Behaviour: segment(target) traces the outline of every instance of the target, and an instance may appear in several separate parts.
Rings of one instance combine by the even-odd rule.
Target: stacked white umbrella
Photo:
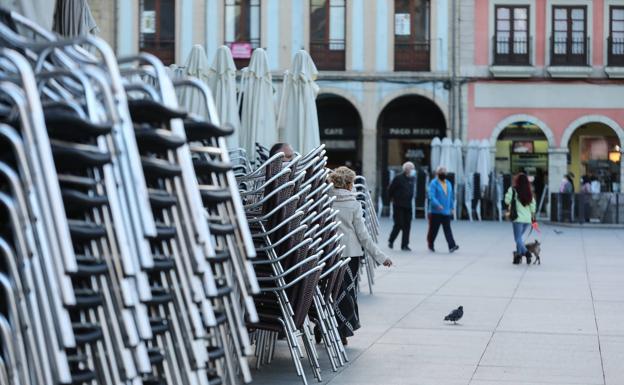
[[[236,89],[236,69],[229,46],[222,46],[217,49],[215,58],[210,68],[208,75],[208,84],[212,92],[215,102],[220,121],[223,126],[229,126],[234,129],[234,134],[227,137],[227,143],[229,148],[239,148],[238,138],[240,127],[240,119],[237,100]]]
[[[277,142],[277,130],[275,108],[273,94],[272,77],[269,68],[266,53],[262,47],[254,50],[249,66],[242,70],[241,83],[241,91],[239,95],[239,104],[241,108],[241,119],[240,146],[244,148],[250,159],[252,159],[256,143],[268,148]]]
[[[488,140],[484,139],[479,144],[477,163],[476,173],[480,173],[480,179],[482,190],[489,185],[489,175],[492,167],[491,160],[490,145]]]
[[[53,30],[63,36],[68,37],[85,36],[89,34],[96,33],[98,29],[88,4],[86,0],[57,0],[54,18]]]
[[[438,167],[443,167],[449,172],[454,172],[455,163],[453,159],[454,155],[453,144],[452,140],[449,138],[443,138],[441,142],[440,160],[439,161]]]
[[[295,55],[290,71],[285,71],[278,118],[279,140],[291,144],[294,149],[301,153],[309,153],[320,145],[319,125],[315,100],[319,90],[315,82],[318,72],[310,56],[306,51],[300,50]]]
[[[171,66],[170,76],[176,77],[180,75],[188,77],[193,77],[207,84],[209,79],[210,67],[208,63],[208,59],[203,47],[200,45],[194,45],[184,65],[183,69]],[[199,116],[205,120],[209,119],[208,112],[204,98],[200,91],[196,88],[192,87],[183,87],[177,91],[178,99],[180,105],[185,107],[188,112]]]
[[[441,148],[441,142],[439,138],[438,137],[434,137],[431,143],[431,149],[430,162],[431,172],[434,173],[440,162]]]
[[[464,184],[464,163],[463,158],[462,143],[460,139],[455,139],[453,143],[454,163],[455,163],[454,168],[455,177],[456,185]]]
[[[464,171],[467,178],[477,170],[477,166],[479,147],[479,142],[476,140],[470,140],[468,144],[467,148]]]
[[[15,11],[40,25],[48,30],[52,29],[57,0],[0,0],[0,5],[12,11]]]

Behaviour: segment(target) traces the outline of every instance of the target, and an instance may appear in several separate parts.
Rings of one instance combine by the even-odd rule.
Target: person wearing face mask
[[[405,251],[412,251],[409,247],[409,240],[411,223],[412,203],[414,196],[414,185],[415,167],[412,162],[407,162],[402,165],[403,172],[395,177],[390,184],[388,191],[389,198],[393,206],[393,215],[394,225],[388,241],[388,247],[392,250],[394,241],[398,236],[399,232],[402,232],[401,249]]]
[[[430,232],[427,240],[429,249],[435,252],[434,243],[441,224],[442,226],[449,250],[452,253],[460,248],[455,242],[452,232],[450,223],[454,212],[454,200],[453,187],[450,181],[446,180],[446,169],[443,167],[439,167],[436,171],[437,177],[430,182],[428,195],[430,204],[429,211],[431,213]]]

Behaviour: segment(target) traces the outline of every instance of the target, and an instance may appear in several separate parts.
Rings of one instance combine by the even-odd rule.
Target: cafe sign
[[[358,137],[357,133],[357,129],[354,127],[323,127],[320,131],[321,138],[332,138],[351,139],[355,139]]]
[[[443,129],[437,128],[411,127],[412,128],[386,128],[384,135],[387,138],[424,138],[428,139],[441,135]]]

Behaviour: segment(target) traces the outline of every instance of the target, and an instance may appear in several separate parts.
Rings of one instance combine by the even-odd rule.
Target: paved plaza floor
[[[542,243],[542,265],[518,266],[511,264],[513,243],[510,223],[461,221],[453,224],[459,252],[449,254],[441,231],[436,242],[437,253],[431,253],[426,249],[425,238],[426,224],[422,219],[412,222],[411,242],[412,252],[388,249],[385,240],[392,224],[384,218],[380,246],[394,259],[395,267],[377,269],[373,296],[364,286],[359,298],[362,327],[347,345],[350,362],[336,373],[331,371],[322,346],[317,346],[323,362],[323,383],[335,385],[381,384],[412,385],[559,385],[584,384],[624,385],[624,230],[558,227],[542,225],[542,232],[536,236]],[[255,384],[300,384],[285,345],[278,343],[275,362],[254,372]],[[443,316],[461,304],[466,314],[458,325],[444,323]],[[315,383],[312,373],[308,370],[309,384]]]

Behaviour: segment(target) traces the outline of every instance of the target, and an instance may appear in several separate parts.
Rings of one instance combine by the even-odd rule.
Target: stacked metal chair
[[[255,297],[260,323],[249,325],[256,347],[257,367],[270,363],[273,357],[277,340],[282,337],[286,340],[297,374],[307,383],[304,367],[301,361],[305,354],[315,377],[322,380],[315,339],[322,341],[333,370],[345,364],[348,358],[341,342],[334,310],[334,300],[338,294],[349,259],[342,256],[343,248],[340,244],[339,224],[336,220],[336,212],[332,207],[333,199],[327,194],[332,186],[327,181],[328,171],[324,145],[304,156],[298,155],[288,163],[283,162],[283,152],[268,158],[255,169],[237,173],[237,178],[258,256],[253,262],[260,286],[261,294]],[[366,205],[372,209],[369,196]],[[367,215],[374,216],[374,211],[368,210]],[[371,228],[377,225],[369,218]]]
[[[228,132],[204,121],[183,121],[188,115],[177,107],[174,88],[159,61],[148,55],[123,60],[123,78],[113,53],[102,40],[90,37],[63,42],[17,14],[1,12],[0,40],[4,48],[0,48],[0,247],[0,284],[3,305],[0,309],[0,384],[234,384],[251,380],[246,358],[252,352],[244,320],[252,323],[258,318],[251,295],[259,290],[250,260],[255,254],[238,190],[221,137]],[[202,146],[201,151],[210,151],[210,161],[194,157],[187,142],[199,137],[213,141],[213,146]],[[211,106],[210,94],[206,92],[206,103]]]
[[[354,188],[356,192],[356,196],[362,206],[366,226],[373,240],[377,242],[378,240],[380,229],[377,215],[374,206],[369,187],[367,186],[366,179],[362,176],[357,176],[354,184]],[[377,264],[371,256],[365,253],[363,258],[360,259],[366,273],[369,291],[373,295],[373,286],[375,282],[374,277],[374,271]]]

